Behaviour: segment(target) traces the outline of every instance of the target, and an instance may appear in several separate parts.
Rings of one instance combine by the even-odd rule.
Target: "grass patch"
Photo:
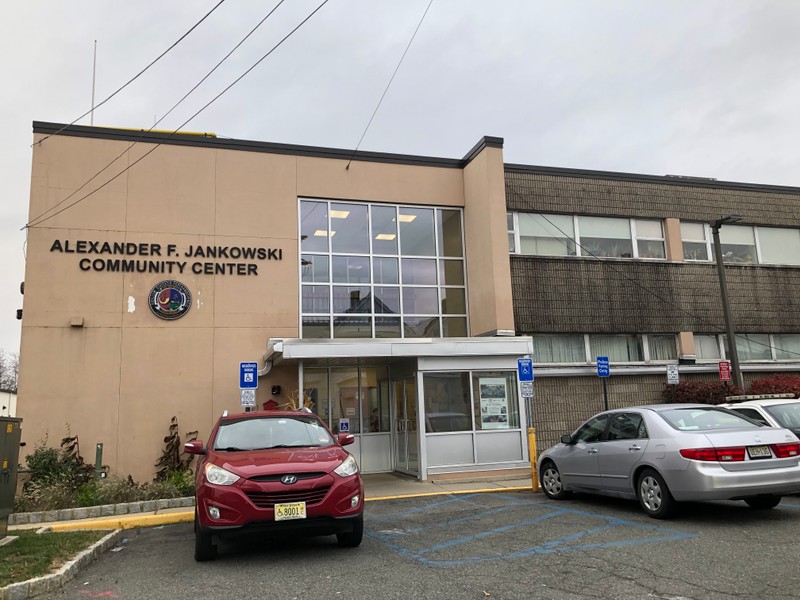
[[[37,534],[32,530],[9,531],[10,535],[19,537],[13,542],[0,547],[0,588],[10,584],[24,581],[51,573],[58,568],[107,534],[109,531],[52,532]]]

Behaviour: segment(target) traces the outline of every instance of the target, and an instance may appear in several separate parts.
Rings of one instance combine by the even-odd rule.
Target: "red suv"
[[[333,435],[319,418],[305,409],[297,411],[264,411],[222,416],[212,430],[207,447],[199,440],[185,443],[187,453],[201,455],[196,471],[195,548],[194,556],[197,561],[211,560],[216,554],[215,537],[230,536],[238,533],[261,532],[268,534],[302,533],[310,535],[336,535],[340,546],[353,547],[360,545],[363,534],[363,485],[356,460],[342,447],[355,441],[351,434]]]

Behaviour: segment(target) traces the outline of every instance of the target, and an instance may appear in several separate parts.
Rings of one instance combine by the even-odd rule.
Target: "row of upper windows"
[[[514,254],[541,256],[591,256],[605,258],[630,258],[666,260],[667,256],[663,223],[659,220],[534,213],[507,213],[509,251]],[[741,225],[726,225],[720,229],[720,244],[724,262],[744,264],[765,264],[800,265],[800,229]],[[710,224],[681,221],[680,228],[684,261],[712,261],[714,257]]]
[[[560,363],[583,364],[595,363],[597,355],[608,357],[610,362],[627,363],[674,362],[678,357],[677,336],[672,334],[533,334],[534,362],[544,364]],[[740,361],[765,361],[800,360],[800,334],[736,334],[736,347]],[[694,334],[695,352],[697,361],[717,361],[729,355],[727,336],[712,334]]]

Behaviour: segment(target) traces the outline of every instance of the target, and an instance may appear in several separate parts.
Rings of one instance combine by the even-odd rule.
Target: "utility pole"
[[[735,335],[731,316],[726,281],[725,271],[723,263],[719,231],[722,225],[739,222],[743,219],[738,215],[731,215],[714,221],[711,225],[714,245],[715,260],[717,264],[723,311],[728,342],[729,360],[730,358],[733,383],[736,387],[743,390],[744,386],[738,358]]]

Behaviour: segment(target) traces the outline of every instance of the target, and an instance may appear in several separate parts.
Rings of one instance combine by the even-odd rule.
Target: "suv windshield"
[[[331,445],[333,440],[327,431],[316,419],[307,417],[284,417],[247,418],[239,420],[224,422],[220,425],[214,444],[214,449],[233,451],[265,449],[283,447],[313,447]]]
[[[714,408],[696,408],[677,408],[658,412],[673,428],[682,431],[693,431],[727,429],[750,429],[758,427],[757,424],[743,416],[725,410]]]

